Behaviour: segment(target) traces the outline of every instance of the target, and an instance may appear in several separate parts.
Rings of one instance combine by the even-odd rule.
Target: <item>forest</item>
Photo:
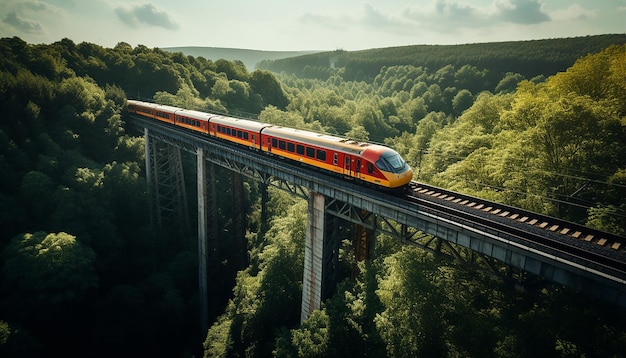
[[[141,98],[188,108],[256,118],[262,121],[384,143],[395,148],[414,168],[416,180],[555,216],[626,236],[626,45],[622,34],[595,38],[553,39],[541,43],[577,57],[564,60],[524,50],[527,43],[498,44],[481,53],[467,47],[456,48],[464,57],[423,47],[425,62],[399,63],[401,47],[386,55],[382,51],[369,63],[359,63],[359,53],[329,53],[318,66],[304,65],[292,72],[300,56],[284,67],[265,67],[249,72],[241,61],[214,60],[123,43],[111,48],[64,39],[51,44],[29,44],[16,37],[0,39],[0,280],[0,356],[15,357],[67,356],[300,357],[370,356],[487,357],[620,357],[626,355],[626,310],[529,276],[521,286],[505,282],[381,235],[377,239],[372,260],[356,262],[349,241],[342,245],[339,258],[345,275],[330,298],[304,322],[299,322],[307,203],[270,187],[266,218],[262,215],[259,183],[245,181],[246,228],[234,228],[230,172],[216,167],[219,233],[209,265],[209,330],[199,331],[198,256],[195,229],[181,232],[176,225],[155,228],[149,220],[143,137],[126,127],[125,99]],[[529,53],[520,64],[543,70],[536,72],[501,67],[508,53]],[[195,156],[182,155],[189,196],[195,195]]]

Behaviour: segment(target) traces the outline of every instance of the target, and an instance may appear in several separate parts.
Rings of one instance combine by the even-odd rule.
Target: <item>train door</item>
[[[344,157],[344,167],[343,174],[352,177],[352,158],[350,155],[346,154]]]

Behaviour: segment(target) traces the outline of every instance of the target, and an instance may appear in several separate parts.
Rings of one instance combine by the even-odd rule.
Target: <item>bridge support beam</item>
[[[325,217],[324,213],[325,209],[325,198],[322,194],[311,191],[309,197],[307,225],[305,244],[304,272],[303,277],[302,302],[301,309],[301,322],[305,320],[314,311],[320,309],[322,293],[322,273],[324,233],[325,225],[324,221]]]
[[[152,152],[149,128],[144,128],[144,146],[146,178],[147,182],[148,198],[148,213],[151,226],[155,225],[154,213],[155,215],[154,191],[153,193],[154,177],[153,179],[154,174],[152,168],[150,155]]]
[[[155,139],[147,129],[143,132],[145,137],[146,173],[148,184],[148,190],[151,207],[151,221],[159,228],[170,227],[175,227],[182,233],[186,233],[190,228],[183,170],[181,151],[179,147]],[[153,220],[152,212],[156,220]]]
[[[342,225],[343,219],[330,214],[327,210],[325,196],[315,192],[310,192],[309,199],[305,249],[301,314],[301,323],[314,311],[320,309],[322,300],[331,296],[335,290],[338,281],[342,275],[339,263],[339,253],[342,237],[348,226]]]
[[[207,215],[206,208],[207,204],[206,195],[206,163],[202,147],[197,149],[197,176],[198,218],[198,252],[199,266],[198,270],[199,276],[199,293],[200,315],[200,327],[202,336],[206,335],[208,328],[208,297],[207,264]]]

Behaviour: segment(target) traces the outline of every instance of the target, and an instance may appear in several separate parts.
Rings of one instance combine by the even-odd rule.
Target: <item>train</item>
[[[127,100],[127,111],[132,114],[153,119],[207,135],[213,138],[229,142],[255,150],[304,164],[357,182],[361,184],[377,188],[396,191],[404,189],[412,179],[413,173],[410,167],[396,151],[383,145],[357,141],[331,135],[270,124],[252,120],[232,117],[221,114],[216,114],[135,100]]]

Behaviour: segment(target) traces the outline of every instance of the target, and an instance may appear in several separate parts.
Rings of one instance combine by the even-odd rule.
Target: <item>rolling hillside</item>
[[[464,65],[476,66],[479,70],[486,69],[500,77],[509,72],[518,73],[528,78],[541,75],[546,77],[567,69],[578,59],[589,54],[596,53],[613,44],[626,44],[626,34],[608,34],[604,35],[536,40],[450,45],[420,45],[384,48],[355,51],[338,51],[314,53],[299,57],[264,61],[257,67],[279,73],[284,71],[302,77],[319,77],[321,73],[329,76],[332,68],[344,68],[342,76],[345,80],[370,81],[377,75],[383,66],[408,65],[436,70],[448,65],[458,68]]]
[[[269,51],[211,47],[169,47],[162,49],[169,52],[181,52],[187,55],[198,57],[200,56],[213,61],[221,59],[232,61],[238,60],[243,62],[249,71],[255,70],[258,63],[262,61],[270,61],[301,56],[314,53],[317,51]]]

